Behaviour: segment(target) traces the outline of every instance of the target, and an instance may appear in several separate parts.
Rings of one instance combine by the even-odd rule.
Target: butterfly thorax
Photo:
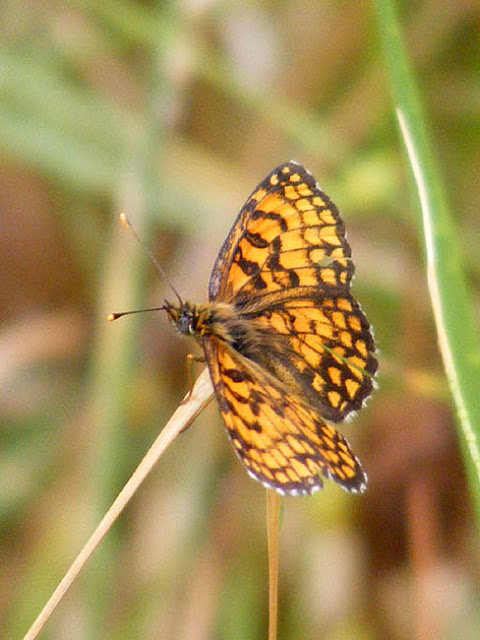
[[[254,356],[261,354],[263,342],[261,333],[257,331],[249,319],[243,317],[237,308],[232,304],[220,302],[213,302],[206,304],[197,305],[187,302],[177,305],[167,302],[165,308],[174,326],[180,333],[201,339],[202,337],[215,336],[240,353],[252,359],[258,359]]]

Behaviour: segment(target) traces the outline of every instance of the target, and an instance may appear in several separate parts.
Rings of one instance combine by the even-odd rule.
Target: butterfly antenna
[[[152,308],[133,310],[125,312],[113,313],[109,314],[107,318],[109,322],[116,320],[121,317],[128,315],[153,311],[162,311],[167,309],[166,305],[156,308]]]
[[[125,228],[132,234],[145,251],[150,257],[158,272],[170,288],[178,300],[180,305],[184,304],[179,294],[169,280],[164,270],[151,250],[143,241],[138,234],[125,214],[121,212],[120,217],[120,221]],[[165,307],[159,307],[161,308],[151,310],[161,310]],[[125,315],[124,313],[119,315]]]

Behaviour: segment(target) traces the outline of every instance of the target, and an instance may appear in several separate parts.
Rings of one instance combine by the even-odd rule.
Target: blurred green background
[[[108,312],[158,304],[171,295],[138,245],[118,224],[118,214],[125,210],[184,298],[203,303],[213,261],[241,205],[258,182],[280,162],[293,158],[306,165],[343,212],[357,268],[354,290],[374,327],[380,351],[379,388],[365,410],[343,428],[367,470],[371,483],[365,496],[349,496],[331,483],[312,498],[285,499],[281,533],[280,616],[279,639],[478,638],[480,626],[479,547],[430,307],[415,202],[395,124],[374,12],[371,4],[348,1],[221,2],[189,0],[179,3],[74,1],[67,3],[4,0],[0,6],[0,405],[0,636],[20,639],[87,538],[189,387],[186,356],[194,346],[175,335],[164,316],[153,314],[106,323]],[[264,489],[247,476],[229,445],[214,403],[170,448],[53,616],[41,638],[249,639],[266,638],[268,594]],[[407,41],[429,115],[437,156],[445,178],[477,310],[480,284],[480,5],[472,0],[443,3],[424,0],[398,3]]]

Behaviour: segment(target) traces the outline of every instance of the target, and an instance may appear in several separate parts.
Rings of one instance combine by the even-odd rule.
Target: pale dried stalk
[[[206,368],[199,377],[191,391],[177,409],[119,494],[100,522],[93,534],[78,555],[33,624],[25,635],[23,640],[35,640],[59,603],[75,579],[139,487],[145,479],[161,456],[179,433],[188,426],[210,401],[213,394],[213,389],[208,371]]]
[[[276,491],[267,488],[266,492],[267,510],[267,535],[268,547],[269,569],[269,623],[268,640],[277,640],[278,608],[278,580],[279,558],[279,520],[281,497]]]

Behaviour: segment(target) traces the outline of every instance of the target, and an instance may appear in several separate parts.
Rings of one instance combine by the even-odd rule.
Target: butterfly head
[[[165,306],[163,307],[166,311],[174,327],[181,333],[185,335],[195,335],[197,331],[197,326],[199,315],[197,307],[189,302],[181,302],[181,304],[175,304],[165,301]]]

